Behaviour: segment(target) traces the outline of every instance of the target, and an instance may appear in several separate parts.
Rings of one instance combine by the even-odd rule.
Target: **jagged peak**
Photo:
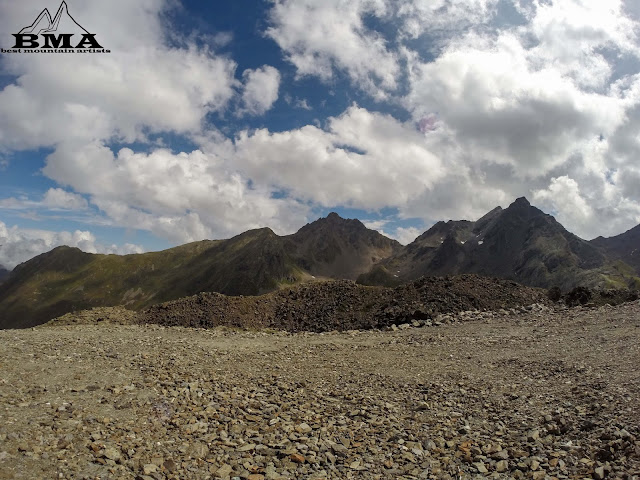
[[[366,227],[360,220],[356,219],[349,219],[341,217],[338,213],[334,212],[330,212],[326,217],[318,219],[306,225],[303,229],[311,226],[318,227],[325,225],[329,225],[336,226],[342,225],[354,227],[354,226],[361,229],[366,229]]]
[[[270,228],[268,227],[260,227],[262,228],[258,228],[250,230],[249,230],[239,235],[261,235],[276,236],[275,232]]]
[[[517,198],[513,203],[512,206],[531,206],[530,202],[529,202],[525,196]]]

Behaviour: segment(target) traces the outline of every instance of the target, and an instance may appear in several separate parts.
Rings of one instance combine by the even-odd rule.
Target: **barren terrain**
[[[244,331],[116,324],[106,320],[94,325],[46,326],[24,331],[0,331],[0,479],[168,479],[323,479],[422,479],[517,478],[537,479],[632,478],[640,473],[640,303],[635,302],[613,307],[558,309],[537,305],[525,311],[460,313],[429,326],[383,331],[293,334],[269,330]]]

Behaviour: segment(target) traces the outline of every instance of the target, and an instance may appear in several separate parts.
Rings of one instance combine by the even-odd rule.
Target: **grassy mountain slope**
[[[353,278],[370,268],[374,258],[383,258],[401,247],[396,242],[366,228],[358,221],[344,220],[334,214],[304,227],[299,233],[281,238],[267,228],[249,231],[228,240],[196,242],[160,252],[124,256],[88,254],[74,248],[60,247],[18,266],[9,280],[0,286],[0,328],[21,328],[36,325],[67,312],[101,306],[122,305],[134,309],[203,292],[217,292],[229,295],[257,295],[277,289],[281,286],[312,279],[312,275],[336,278]]]
[[[9,281],[0,286],[0,327],[4,328],[32,326],[67,312],[91,307],[121,305],[136,309],[160,302],[204,291],[217,291],[231,295],[244,294],[259,294],[277,288],[280,283],[294,281],[299,277],[299,270],[286,256],[275,234],[267,229],[250,231],[226,241],[201,241],[159,252],[125,256],[88,254],[74,248],[60,247],[18,266]]]
[[[624,233],[610,238],[599,237],[591,241],[592,244],[600,248],[610,257],[616,260],[620,260],[634,269],[637,275],[640,275],[640,224]]]

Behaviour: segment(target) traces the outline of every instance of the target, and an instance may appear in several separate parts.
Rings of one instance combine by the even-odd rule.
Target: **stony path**
[[[112,325],[43,327],[30,331],[0,331],[0,479],[271,479],[439,479],[500,478],[531,479],[640,478],[640,303],[621,306],[477,318],[471,315],[466,323],[382,332],[295,334]]]

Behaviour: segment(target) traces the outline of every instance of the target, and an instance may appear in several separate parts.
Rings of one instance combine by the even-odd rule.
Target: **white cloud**
[[[46,193],[42,202],[44,206],[54,209],[77,210],[82,210],[88,208],[88,203],[82,196],[69,192],[59,188],[51,188]]]
[[[600,94],[581,91],[572,81],[551,65],[535,66],[527,60],[527,52],[516,36],[506,33],[493,40],[470,35],[451,46],[433,63],[415,62],[411,76],[411,90],[404,103],[417,120],[432,111],[438,111],[441,119],[450,127],[449,133],[475,162],[487,162],[511,165],[517,175],[528,176],[541,175],[566,162],[569,157],[580,150],[585,140],[612,133],[624,119],[624,106],[615,98]]]
[[[567,176],[561,176],[563,177],[553,178],[549,186],[546,190],[538,190],[533,193],[533,201],[540,205],[557,211],[559,204],[562,208],[558,216],[558,220],[562,223],[564,217],[572,218],[572,222],[583,223],[593,215],[593,210],[585,199],[581,196],[578,183]]]
[[[310,201],[323,206],[348,205],[359,208],[374,209],[390,206],[399,206],[434,186],[447,172],[441,160],[427,149],[422,135],[410,124],[403,124],[390,116],[372,112],[354,105],[338,117],[330,118],[326,129],[309,126],[287,132],[273,133],[263,129],[251,133],[243,132],[237,137],[235,162],[247,177],[262,185],[287,191],[292,197]]]
[[[140,245],[126,244],[119,247],[115,245],[102,245],[96,242],[96,237],[89,231],[57,232],[43,230],[23,229],[16,226],[9,227],[0,220],[0,265],[11,270],[17,265],[58,246],[65,245],[78,248],[88,253],[115,253],[119,254],[140,253],[144,251]]]
[[[95,31],[100,42],[113,51],[109,54],[79,55],[2,55],[5,73],[17,77],[16,82],[7,86],[0,92],[0,143],[6,149],[25,149],[56,145],[63,141],[83,142],[115,138],[131,141],[144,140],[147,134],[168,131],[183,133],[199,131],[208,112],[222,111],[234,94],[236,62],[188,42],[178,46],[169,46],[169,29],[162,25],[160,15],[169,5],[168,1],[153,1],[130,2],[119,0],[106,5],[102,2],[70,3],[69,7],[75,18],[81,19]],[[0,5],[0,31],[9,32],[33,18],[45,2],[17,2],[2,1]]]
[[[397,15],[401,20],[401,32],[411,38],[417,38],[424,34],[428,34],[432,37],[438,37],[442,40],[448,40],[457,33],[467,28],[488,22],[492,17],[499,2],[498,0],[401,0],[397,2]]]
[[[420,235],[425,231],[414,227],[398,227],[395,231],[395,233],[390,237],[395,239],[403,245],[407,245],[411,243]]]
[[[640,204],[622,196],[615,188],[599,186],[596,191],[589,191],[581,187],[578,182],[567,176],[563,176],[552,179],[547,189],[533,191],[533,200],[542,208],[555,213],[556,219],[571,231],[581,237],[587,239],[591,239],[597,236],[611,236],[619,234],[640,223]]]
[[[539,64],[552,64],[561,73],[573,79],[579,86],[587,88],[605,88],[612,73],[613,64],[612,59],[625,53],[638,56],[637,33],[638,25],[625,15],[622,0],[613,0],[605,2],[594,2],[570,0],[538,4],[536,12],[527,30],[538,43],[530,52],[533,61]],[[605,56],[605,49],[614,50],[614,55]]]
[[[313,75],[327,81],[334,77],[334,69],[346,71],[355,85],[381,98],[387,97],[387,91],[392,91],[398,86],[396,81],[399,70],[396,55],[389,49],[383,36],[365,26],[364,17],[368,15],[379,18],[387,16],[389,9],[386,0],[355,0],[347,2],[339,0],[328,0],[320,2],[313,0],[274,0],[270,14],[271,26],[265,34],[276,41],[288,59],[296,68],[299,76]]]
[[[59,188],[50,188],[44,195],[41,201],[32,200],[25,196],[19,198],[11,197],[0,200],[0,209],[13,209],[17,210],[28,209],[69,210],[71,211],[78,210],[84,210],[88,208],[88,202],[80,195],[63,190]]]
[[[281,77],[279,72],[276,68],[266,65],[262,67],[254,70],[245,70],[243,74],[244,84],[244,89],[242,97],[243,108],[240,113],[247,113],[253,115],[261,115],[268,111],[278,99],[278,95]]]
[[[313,110],[313,109],[308,103],[306,99],[298,99],[295,104],[296,108],[298,108],[309,111]]]
[[[136,153],[126,147],[115,154],[107,147],[98,142],[79,148],[62,146],[48,158],[44,174],[62,184],[70,185],[75,191],[91,196],[91,202],[101,210],[118,225],[147,230],[177,243],[210,238],[224,238],[248,229],[268,226],[282,233],[290,233],[297,226],[304,224],[309,207],[290,199],[273,198],[272,190],[257,186],[250,186],[245,177],[232,170],[233,159],[223,159],[214,152],[204,153],[199,150],[188,153],[173,154],[170,150],[160,149],[147,153]],[[214,145],[223,152],[226,141]]]

